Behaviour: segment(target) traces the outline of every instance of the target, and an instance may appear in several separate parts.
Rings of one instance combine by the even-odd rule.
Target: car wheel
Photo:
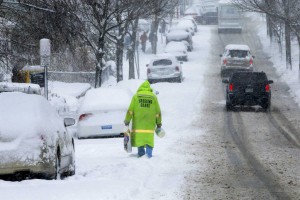
[[[264,103],[260,106],[267,112],[270,111],[271,101],[269,101]]]
[[[55,178],[56,180],[60,180],[62,179],[61,168],[61,159],[59,149],[56,156],[55,169]]]
[[[227,100],[226,101],[226,109],[227,111],[231,111],[233,107],[231,103]]]
[[[75,163],[75,150],[74,141],[72,141],[72,146],[73,148],[71,162],[69,167],[69,171],[68,175],[70,176],[75,175],[76,166]]]

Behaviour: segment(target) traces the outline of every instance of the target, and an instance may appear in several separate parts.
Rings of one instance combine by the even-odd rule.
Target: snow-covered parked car
[[[170,41],[166,46],[164,51],[165,53],[169,53],[173,55],[178,59],[176,60],[183,61],[188,61],[187,49],[187,45],[182,41],[177,41],[179,42],[174,41]]]
[[[23,178],[32,177],[32,175],[49,179],[58,179],[63,175],[71,175],[75,174],[75,162],[74,141],[71,135],[67,132],[66,127],[74,124],[75,120],[71,118],[61,119],[56,112],[56,111],[44,97],[34,94],[26,94],[19,92],[6,92],[0,94],[0,176],[14,177],[14,175]]]
[[[167,44],[172,41],[186,41],[188,45],[188,51],[192,51],[193,49],[193,42],[191,34],[183,30],[175,29],[176,30],[171,30],[166,36],[166,42]]]
[[[194,21],[190,21],[192,20],[182,18],[181,20],[180,18],[180,20],[176,26],[181,28],[184,29],[189,29],[191,30],[191,34],[194,35],[195,33],[196,31],[197,33],[197,25],[192,22]]]
[[[92,138],[108,136],[118,136],[122,135],[125,128],[124,121],[125,116],[133,94],[130,90],[122,88],[116,87],[111,87],[107,88],[98,88],[89,90],[86,94],[79,108],[78,113],[79,118],[77,124],[78,129],[77,134],[78,139],[86,138]]]
[[[191,16],[184,16],[184,17],[179,20],[182,21],[187,21],[185,20],[190,21],[191,21],[193,25],[195,32],[198,32],[198,26],[196,20]]]
[[[150,83],[165,81],[172,82],[182,82],[182,76],[183,76],[181,64],[176,58],[174,55],[168,54],[159,54],[151,59],[149,64],[147,64],[147,78]]]

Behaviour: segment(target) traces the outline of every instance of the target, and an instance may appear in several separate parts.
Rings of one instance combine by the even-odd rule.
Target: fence
[[[48,79],[51,81],[58,81],[70,83],[77,82],[84,83],[88,83],[92,85],[93,87],[95,84],[95,72],[66,72],[52,71],[48,71]],[[113,75],[114,75],[113,68],[112,70],[112,65],[108,65],[102,69],[102,83],[106,82],[112,74]]]

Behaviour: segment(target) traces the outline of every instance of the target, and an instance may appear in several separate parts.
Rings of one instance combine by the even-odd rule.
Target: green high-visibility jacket
[[[146,144],[154,148],[154,132],[157,125],[161,127],[161,122],[162,120],[160,107],[156,95],[152,91],[149,81],[145,81],[139,88],[137,92],[132,99],[125,118],[125,124],[129,124],[132,119],[132,124],[131,139],[133,147],[138,147],[146,145]]]

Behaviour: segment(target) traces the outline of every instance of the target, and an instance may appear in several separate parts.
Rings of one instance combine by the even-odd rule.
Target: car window
[[[155,60],[152,65],[155,66],[159,66],[163,65],[163,66],[167,65],[171,65],[172,63],[172,61],[168,59],[162,59],[158,60]]]
[[[228,55],[228,56],[233,57],[244,58],[248,56],[248,51],[242,50],[229,50]]]
[[[248,83],[263,82],[267,81],[267,78],[265,73],[234,73],[231,78],[231,82],[235,83],[244,82]]]

